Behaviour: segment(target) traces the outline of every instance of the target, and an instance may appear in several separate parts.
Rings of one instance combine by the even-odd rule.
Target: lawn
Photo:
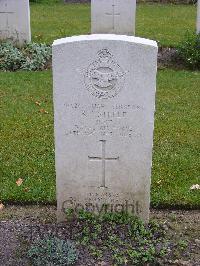
[[[161,45],[166,46],[176,46],[178,42],[184,38],[186,31],[195,32],[196,14],[196,6],[192,5],[154,4],[137,4],[136,31],[136,36],[138,36],[153,39],[160,42]],[[33,41],[51,43],[56,39],[67,36],[86,34],[90,33],[90,4],[67,4],[51,2],[47,4],[31,3],[31,21],[32,37]]]
[[[32,72],[0,73],[0,88],[1,106],[0,119],[1,123],[0,128],[0,144],[1,148],[0,153],[0,199],[4,202],[55,202],[55,178],[54,159],[53,126],[52,85],[52,75],[51,71],[45,71],[41,72]],[[198,175],[199,159],[199,147],[198,132],[200,72],[179,71],[169,70],[163,70],[158,72],[157,100],[153,164],[152,181],[152,206],[163,207],[161,206],[173,207],[177,206],[188,207],[195,207],[200,206],[200,202],[199,191],[191,191],[190,188],[193,184],[199,183]],[[17,186],[16,182],[20,177],[23,181],[21,186]]]

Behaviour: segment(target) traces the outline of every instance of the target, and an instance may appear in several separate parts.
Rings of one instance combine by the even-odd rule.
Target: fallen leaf
[[[44,109],[40,109],[40,113],[43,113],[48,114],[48,112]]]
[[[173,261],[173,265],[174,264],[178,266],[191,266],[191,263],[189,261],[185,261],[181,259],[175,259],[177,260]]]
[[[36,101],[35,104],[39,106],[42,104],[38,101]]]
[[[190,188],[190,190],[199,190],[200,189],[200,185],[199,184],[194,184],[196,185],[192,185]]]
[[[23,179],[21,178],[19,178],[16,182],[17,186],[21,186],[22,182],[23,184]]]
[[[1,203],[0,204],[0,211],[3,210],[5,206]]]
[[[28,188],[24,188],[24,192],[29,192],[31,190]]]
[[[162,180],[159,180],[156,182],[159,186],[161,184]]]
[[[126,258],[124,261],[125,265],[129,262],[128,261]]]

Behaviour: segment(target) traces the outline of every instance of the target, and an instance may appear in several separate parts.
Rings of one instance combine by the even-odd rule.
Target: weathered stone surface
[[[105,33],[103,34],[110,33],[115,34],[134,35],[135,31],[135,22],[136,4],[136,0],[91,0],[91,29],[92,33]]]
[[[156,78],[157,44],[153,41],[134,37],[115,35],[100,35],[80,36],[56,40],[53,45],[54,110],[55,114],[55,144],[58,214],[58,222],[65,219],[64,209],[69,208],[91,210],[96,212],[107,211],[127,211],[136,215],[147,221],[149,216],[150,186],[153,136]]]
[[[30,23],[30,19],[29,0],[0,0],[0,40],[10,40],[19,45],[23,45],[25,42],[29,42],[31,39]]]

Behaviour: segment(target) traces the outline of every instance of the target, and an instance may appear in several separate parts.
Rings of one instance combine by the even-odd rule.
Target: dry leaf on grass
[[[48,114],[48,112],[44,109],[40,109],[40,113]]]
[[[1,203],[0,204],[0,211],[3,210],[5,206]]]
[[[199,184],[194,184],[196,185],[192,185],[190,188],[190,190],[199,190],[200,189],[200,185]]]
[[[16,182],[17,186],[21,186],[22,182],[23,184],[23,179],[21,178],[19,178]]]
[[[42,104],[38,101],[36,101],[35,104],[39,106]]]

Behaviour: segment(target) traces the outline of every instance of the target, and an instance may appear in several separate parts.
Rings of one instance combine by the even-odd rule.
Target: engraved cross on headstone
[[[115,27],[115,17],[120,15],[120,13],[115,12],[115,6],[116,8],[115,1],[116,0],[113,0],[112,7],[112,13],[106,13],[106,15],[111,16],[112,16],[112,28],[114,31]]]
[[[102,156],[100,157],[94,157],[88,156],[89,160],[92,161],[102,161],[102,179],[100,188],[101,187],[107,188],[106,187],[106,161],[117,160],[120,158],[118,157],[106,157],[106,140],[100,140],[100,141],[102,144]]]
[[[5,14],[6,16],[6,26],[8,29],[9,25],[9,21],[8,23],[9,16],[8,18],[9,14],[14,14],[14,12],[8,11],[7,10],[7,3],[5,3],[5,10],[1,11],[0,9],[0,17],[1,15],[1,14]]]

